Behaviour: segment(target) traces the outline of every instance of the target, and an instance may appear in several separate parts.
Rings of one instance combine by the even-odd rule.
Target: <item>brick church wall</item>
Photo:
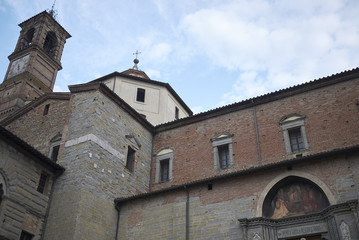
[[[153,162],[152,181],[154,190],[227,173],[259,166],[253,108],[248,108],[214,117],[208,117],[196,122],[196,116],[193,117],[193,122],[181,124],[181,122],[175,123],[172,129],[170,124],[157,127],[154,144],[154,153],[165,147],[173,148],[173,177],[171,181],[159,184],[155,183],[155,156]],[[309,148],[304,154],[309,155],[344,147],[359,145],[359,109],[358,105],[359,97],[359,80],[355,79],[329,86],[286,97],[256,106],[256,112],[260,146],[261,150],[261,161],[263,165],[296,157],[286,153],[283,132],[279,123],[284,116],[294,113],[305,115],[305,127]],[[223,132],[233,133],[233,164],[230,168],[222,170],[214,170],[213,149],[210,139]],[[207,115],[212,115],[210,111]]]

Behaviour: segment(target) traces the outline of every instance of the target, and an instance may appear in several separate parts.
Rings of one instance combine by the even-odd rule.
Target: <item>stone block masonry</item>
[[[149,178],[152,144],[152,133],[135,120],[131,115],[120,107],[101,91],[89,91],[72,94],[71,103],[71,114],[68,118],[64,133],[65,139],[64,146],[59,159],[59,164],[63,165],[66,169],[65,173],[56,182],[53,200],[49,218],[48,228],[45,235],[46,239],[114,239],[116,228],[117,212],[112,201],[119,196],[128,196],[146,192],[149,188]],[[128,146],[135,150],[135,165],[133,173],[126,168],[126,159]],[[60,208],[63,213],[59,215]],[[67,229],[64,234],[63,229]]]

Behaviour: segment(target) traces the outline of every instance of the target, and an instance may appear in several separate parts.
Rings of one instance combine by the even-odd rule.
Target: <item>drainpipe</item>
[[[154,143],[154,135],[152,132],[152,145],[151,154],[150,158],[151,157],[150,166],[150,170],[149,185],[149,192],[151,192],[152,179],[153,159]]]
[[[256,109],[252,98],[252,102],[253,108],[254,122],[256,132],[256,136],[258,151],[259,166],[261,166],[262,165],[261,156],[260,144],[259,139],[258,127],[257,122],[256,113]]]
[[[189,240],[189,191],[187,187],[186,186],[185,184],[184,188],[187,194],[186,207],[186,240]]]
[[[115,207],[118,213],[117,218],[116,231],[115,240],[119,239],[118,238],[119,225],[120,219],[120,207],[117,202],[117,199],[114,200],[115,204]]]

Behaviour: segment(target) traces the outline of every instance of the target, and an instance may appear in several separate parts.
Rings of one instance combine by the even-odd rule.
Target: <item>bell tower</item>
[[[54,19],[54,11],[48,12],[44,11],[19,24],[21,28],[20,34],[14,52],[8,58],[10,62],[3,82],[0,86],[0,120],[5,118],[15,111],[31,101],[48,92],[52,92],[58,71],[62,69],[61,62],[61,57],[66,40],[72,36]]]

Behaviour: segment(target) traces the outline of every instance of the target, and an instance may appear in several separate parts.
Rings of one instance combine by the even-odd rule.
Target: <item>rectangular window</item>
[[[43,116],[48,115],[50,104],[46,104],[48,105],[45,105],[43,115],[45,115]]]
[[[126,163],[126,167],[129,171],[133,172],[134,171],[134,167],[135,155],[136,151],[132,149],[132,148],[128,146],[127,159]]]
[[[31,240],[33,237],[33,235],[27,232],[23,231],[21,233],[20,240]]]
[[[38,184],[37,191],[41,193],[43,193],[45,189],[46,184],[48,176],[44,173],[41,173],[40,179]]]
[[[52,159],[55,163],[57,160],[59,151],[60,145],[56,145],[58,146],[54,146],[52,149],[51,156],[51,161]]]
[[[175,108],[175,118],[176,120],[179,119],[179,110],[176,106]]]
[[[229,150],[228,145],[221,145],[223,146],[218,146],[218,152],[219,158],[220,168],[224,169],[229,167]]]
[[[160,161],[160,181],[163,182],[169,181],[169,159],[165,159]]]
[[[136,101],[141,102],[145,102],[145,89],[139,88],[137,90],[137,94]]]
[[[295,128],[293,129],[289,129],[288,132],[290,141],[291,149],[293,153],[298,153],[304,151],[304,146],[301,132],[300,128]]]

